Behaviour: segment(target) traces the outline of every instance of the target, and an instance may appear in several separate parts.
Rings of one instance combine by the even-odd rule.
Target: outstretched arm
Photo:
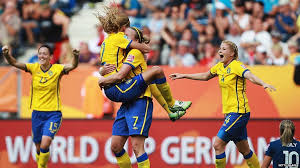
[[[257,77],[249,71],[246,71],[244,75],[245,78],[249,80],[253,83],[264,87],[264,89],[267,89],[271,91],[276,91],[276,89],[271,85],[267,84],[263,81]]]
[[[8,46],[4,46],[2,49],[2,53],[4,57],[5,57],[9,64],[19,69],[26,71],[26,65],[23,63],[17,62],[17,61],[14,57],[10,55]]]
[[[71,64],[67,64],[65,65],[63,70],[65,74],[67,74],[71,71],[75,69],[78,65],[79,59],[79,50],[75,49],[73,49],[73,57],[72,62]]]
[[[116,73],[107,77],[103,77],[101,76],[98,81],[99,86],[101,87],[108,86],[108,85],[120,82],[127,76],[132,68],[131,66],[127,64],[123,64],[119,72]]]
[[[150,46],[144,43],[139,43],[135,41],[132,41],[130,45],[130,48],[134,49],[138,49],[139,50],[143,53],[149,53],[151,48],[150,47]]]
[[[169,76],[172,80],[179,79],[183,79],[183,78],[195,80],[207,81],[215,77],[216,75],[211,74],[211,73],[209,70],[208,72],[202,73],[188,74],[184,74],[176,73],[172,74]]]
[[[262,166],[260,167],[263,168],[268,168],[272,160],[273,159],[269,156],[265,156],[263,162]]]

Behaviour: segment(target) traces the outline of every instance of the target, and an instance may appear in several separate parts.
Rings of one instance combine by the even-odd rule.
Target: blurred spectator
[[[258,18],[264,21],[264,19],[265,21],[267,16],[264,12],[264,3],[261,1],[255,1],[253,4],[253,8],[252,17],[257,18]]]
[[[19,16],[19,14],[16,8],[16,2],[12,0],[13,1],[8,1],[6,2],[4,11],[0,16],[0,43],[3,45],[9,45],[16,46],[18,42],[18,34],[21,27],[21,20]]]
[[[97,61],[97,56],[90,52],[88,46],[88,44],[84,42],[81,42],[79,48],[80,53],[79,58],[79,63],[88,63],[92,65],[96,65]]]
[[[231,23],[229,30],[229,35],[228,33],[225,37],[225,39],[233,42],[237,45],[238,49],[239,60],[243,62],[247,62],[247,58],[245,58],[244,50],[243,49],[240,45],[241,39],[241,30],[237,24],[238,23],[233,23],[232,25]]]
[[[228,17],[230,18],[230,24],[231,24],[236,21],[237,22],[239,26],[243,31],[251,29],[250,28],[250,24],[249,26],[250,20],[250,15],[245,12],[245,5],[244,1],[240,0],[236,0],[234,4],[234,13],[232,17]]]
[[[205,29],[205,27],[208,23],[208,17],[207,12],[205,6],[206,5],[197,4],[194,9],[189,10],[188,15],[188,20],[189,20],[192,27],[192,31],[199,33],[203,33]]]
[[[286,61],[282,51],[282,47],[278,44],[274,44],[276,45],[273,45],[272,50],[272,55],[273,53],[274,57],[269,57],[268,61],[267,59],[267,64],[272,65],[283,65],[287,62]]]
[[[256,50],[255,58],[254,63],[256,65],[266,65],[267,63],[267,52],[265,48],[263,48],[265,47],[261,45],[257,47]]]
[[[121,6],[124,11],[129,17],[131,26],[135,26],[136,27],[141,28],[144,23],[145,20],[144,20],[140,18],[145,18],[145,10],[141,10],[143,9],[141,5],[138,0],[122,0],[121,5]]]
[[[104,40],[107,36],[107,33],[104,32],[102,25],[98,25],[100,24],[96,25],[97,31],[97,37],[94,38],[89,40],[88,43],[88,47],[91,53],[95,54],[95,55],[99,54],[101,49],[101,45]]]
[[[275,23],[275,25],[278,31],[281,33],[282,37],[282,41],[286,42],[293,34],[294,32],[295,34],[296,28],[295,24],[296,22],[296,16],[294,12],[292,11],[288,0],[280,0],[279,3],[279,13],[277,13]]]
[[[244,32],[241,36],[241,44],[240,42],[241,47],[245,50],[246,57],[248,58],[248,63],[253,63],[255,52],[255,48],[260,45],[263,45],[267,51],[268,55],[271,53],[271,48],[272,44],[271,35],[267,32],[263,30],[262,24],[262,20],[254,18],[253,21],[252,25],[252,29]]]
[[[204,52],[205,50],[204,56],[199,62],[200,65],[202,66],[206,66],[211,67],[215,64],[216,60],[215,59],[217,54],[217,50],[216,46],[215,46],[211,43],[205,43],[205,47]]]
[[[182,40],[189,41],[190,43],[190,47],[189,45],[190,49],[190,51],[194,56],[196,53],[197,43],[197,39],[195,39],[195,37],[193,35],[191,30],[189,29],[185,29],[182,34],[181,39]]]
[[[283,54],[286,58],[290,55],[290,52],[289,52],[287,44],[279,40],[281,40],[281,34],[277,31],[272,31],[271,33],[273,45],[276,45],[277,44],[281,46]],[[273,57],[273,55],[269,55],[272,57]]]
[[[40,33],[40,41],[43,43],[47,43],[50,45],[54,46],[54,52],[53,57],[51,61],[52,64],[55,63],[59,62],[60,57],[61,53],[61,47],[64,42],[68,42],[68,37],[67,33],[69,25],[70,20],[69,19],[62,11],[58,10],[51,9],[49,5],[44,5],[39,9],[40,15],[39,23]]]
[[[73,14],[73,10],[76,4],[76,0],[49,0],[49,4],[53,9],[57,9],[55,8],[59,9],[65,13],[66,15],[71,16]]]
[[[175,37],[180,37],[181,33],[186,29],[189,24],[189,21],[186,19],[180,17],[179,12],[179,7],[177,6],[173,6],[171,9],[171,16],[167,21],[166,25],[168,28],[172,33]]]
[[[287,43],[290,54],[288,58],[289,63],[293,64],[294,66],[295,62],[296,57],[299,57],[300,55],[300,54],[298,50],[298,46],[297,41],[291,40],[290,39]]]
[[[227,16],[225,16],[225,11],[226,7],[223,3],[219,2],[216,2],[216,15],[214,19],[214,24],[215,24],[218,31],[218,36],[222,39],[226,38],[225,37],[225,32],[228,30],[230,22]]]
[[[152,35],[156,36],[159,35],[160,32],[163,28],[165,24],[164,14],[162,10],[158,8],[154,10],[152,14],[151,18],[148,23],[147,26],[147,28],[148,26],[150,30],[152,34]]]
[[[26,36],[26,38],[29,44],[32,45],[35,43],[35,40],[38,35],[38,25],[37,21],[39,17],[39,11],[38,13],[39,3],[36,3],[32,0],[24,0],[22,4],[22,27],[25,32],[25,34],[20,36]]]
[[[181,66],[190,67],[195,65],[196,64],[196,60],[194,56],[190,53],[189,48],[190,44],[189,41],[184,40],[180,40],[178,44],[178,48],[177,53],[175,49],[174,48],[169,59],[169,65],[173,67],[176,66]]]

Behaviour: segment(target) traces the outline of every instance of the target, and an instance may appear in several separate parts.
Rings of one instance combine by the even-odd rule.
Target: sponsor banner
[[[266,82],[276,86],[277,92],[267,92],[261,87],[253,84],[247,80],[247,96],[249,101],[249,105],[252,113],[252,118],[300,118],[299,98],[300,92],[300,87],[295,85],[293,81],[294,67],[290,65],[285,66],[257,66],[249,67],[250,71]],[[99,88],[97,83],[98,68],[81,64],[78,68],[63,77],[61,81],[61,89],[62,111],[65,118],[87,118],[87,116],[95,116],[99,118],[103,117],[105,106],[105,99],[102,92]],[[168,79],[174,98],[182,100],[191,100],[193,104],[184,118],[205,118],[223,118],[222,112],[221,93],[217,78],[206,82],[194,81],[185,79],[172,81]],[[0,111],[8,111],[17,112],[17,82],[16,73],[11,73],[10,78],[3,77],[13,68],[4,67],[0,67],[0,76],[2,77],[0,81]],[[20,116],[23,118],[30,118],[32,112],[28,109],[30,91],[31,77],[29,73],[21,72],[22,84],[21,112]],[[162,66],[166,76],[176,72],[183,73],[190,73],[207,72],[209,69],[205,67],[181,68],[171,68],[167,66]],[[153,118],[168,118],[168,116],[155,100],[154,105]],[[114,104],[115,114],[120,104]]]
[[[214,167],[214,162],[215,158],[212,146],[216,134],[224,121],[220,120],[181,120],[174,122],[166,120],[154,120],[150,129],[149,138],[146,138],[145,149],[149,156],[151,163],[151,167],[175,168]],[[64,120],[61,128],[51,145],[51,156],[48,168],[78,168],[83,167],[96,168],[117,168],[116,162],[115,158],[110,149],[112,120]],[[22,168],[35,167],[35,148],[32,142],[31,136],[31,124],[30,120],[2,120],[0,123],[0,167],[11,168]],[[260,161],[262,161],[269,142],[275,140],[279,135],[279,120],[251,120],[248,124],[249,146],[257,155]],[[231,142],[226,146],[227,167],[238,168],[247,167],[242,155],[238,151],[233,142]],[[137,167],[135,157],[130,144],[130,140],[126,143],[125,147],[131,157],[133,167]],[[294,120],[297,129],[300,127],[300,120]],[[296,133],[296,139],[298,134]]]

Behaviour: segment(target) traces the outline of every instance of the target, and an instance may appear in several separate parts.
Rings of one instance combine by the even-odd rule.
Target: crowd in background
[[[300,11],[299,0],[181,0],[122,0],[116,5],[130,16],[131,25],[142,29],[144,34],[151,38],[151,52],[147,55],[149,65],[189,66],[213,66],[219,59],[217,54],[218,48],[222,40],[230,40],[238,45],[239,53],[239,59],[247,65],[283,65],[289,63],[299,62],[299,49],[298,44],[300,40]],[[69,42],[68,31],[70,20],[84,1],[68,0],[0,0],[0,46],[8,45],[12,47],[14,56],[22,55],[26,47],[37,47],[42,43],[50,44],[55,49],[52,63],[65,63],[69,61],[71,56],[71,46]],[[100,25],[97,25],[98,36],[87,42],[80,42],[80,62],[94,65],[98,63],[97,55],[103,40],[107,35]],[[37,62],[37,57],[33,56],[28,62]]]

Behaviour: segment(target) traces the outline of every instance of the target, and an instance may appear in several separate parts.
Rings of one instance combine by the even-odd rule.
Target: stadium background
[[[253,11],[262,4],[252,0],[238,1],[221,0],[217,1],[204,0],[178,1],[137,1],[131,0],[131,4],[127,6],[115,1],[116,5],[128,12],[132,24],[150,33],[152,50],[148,56],[148,62],[152,65],[162,65],[166,75],[176,72],[194,73],[206,71],[219,59],[216,53],[219,42],[223,39],[234,39],[240,37],[237,41],[239,45],[241,61],[248,65],[251,71],[265,81],[275,86],[278,91],[270,93],[248,82],[247,93],[251,110],[251,120],[248,126],[250,145],[257,154],[260,161],[262,161],[264,152],[269,142],[279,137],[278,127],[280,120],[288,118],[295,122],[296,128],[300,128],[300,114],[299,105],[300,88],[294,82],[294,66],[299,62],[298,49],[298,19],[289,24],[296,29],[292,31],[285,31],[271,24],[270,19],[276,19],[282,12],[278,8],[288,5],[298,18],[298,1],[261,1],[265,6],[259,11],[250,13],[246,10],[239,15],[249,17],[248,25],[243,22],[229,22],[218,25],[220,17],[229,18],[231,11],[235,11],[248,3],[252,3]],[[113,118],[120,104],[113,103],[106,99],[97,85],[97,45],[106,35],[97,24],[97,20],[93,14],[100,9],[103,2],[64,0],[59,0],[51,6],[62,11],[68,19],[68,38],[53,43],[58,53],[56,62],[68,63],[68,50],[72,47],[81,49],[81,60],[78,68],[62,79],[61,84],[61,94],[64,120],[61,128],[53,144],[51,160],[49,167],[116,167],[114,159],[109,149],[111,130]],[[174,97],[193,101],[193,105],[182,119],[173,123],[169,121],[167,115],[155,100],[153,117],[154,119],[146,146],[153,167],[213,167],[214,155],[212,147],[213,139],[222,123],[221,102],[220,90],[216,78],[207,82],[202,82],[182,80],[178,81],[169,81]],[[31,139],[30,120],[31,112],[28,108],[30,81],[30,75],[7,66],[1,55],[0,80],[0,129],[0,167],[14,168],[19,167],[34,167],[33,146]],[[34,42],[29,41],[26,32],[21,24],[27,21],[20,14],[20,25],[13,37],[18,37],[9,44],[13,47],[13,55],[23,62],[36,62],[36,48],[41,41],[40,36],[34,38]],[[233,144],[227,145],[228,167],[246,167],[241,155],[237,151]],[[265,30],[256,30],[266,34],[264,41],[259,41],[259,46],[249,39],[241,39],[254,29],[258,21],[253,18],[261,18]],[[165,29],[164,23],[169,23],[177,9],[178,11],[178,25],[185,25],[184,21],[188,20],[185,28],[179,30],[171,29]],[[0,17],[5,14],[5,4],[10,0],[1,0],[0,5]],[[0,36],[0,46],[6,44],[4,36]],[[283,50],[280,55],[272,52],[279,48]],[[221,11],[229,13],[220,16],[216,13]],[[22,5],[24,1],[12,1],[16,4]],[[129,152],[132,157],[132,163],[136,162],[132,152]],[[238,33],[234,32],[236,24],[238,24]],[[47,0],[38,2],[42,4],[48,4]],[[210,31],[216,31],[211,39]],[[298,52],[293,52],[292,47],[296,47]],[[205,10],[204,15],[200,15],[201,11],[196,10]],[[256,16],[257,13],[263,13],[263,16]],[[195,58],[190,60],[189,53]],[[296,138],[300,137],[296,129]],[[144,9],[148,10],[142,15]]]

